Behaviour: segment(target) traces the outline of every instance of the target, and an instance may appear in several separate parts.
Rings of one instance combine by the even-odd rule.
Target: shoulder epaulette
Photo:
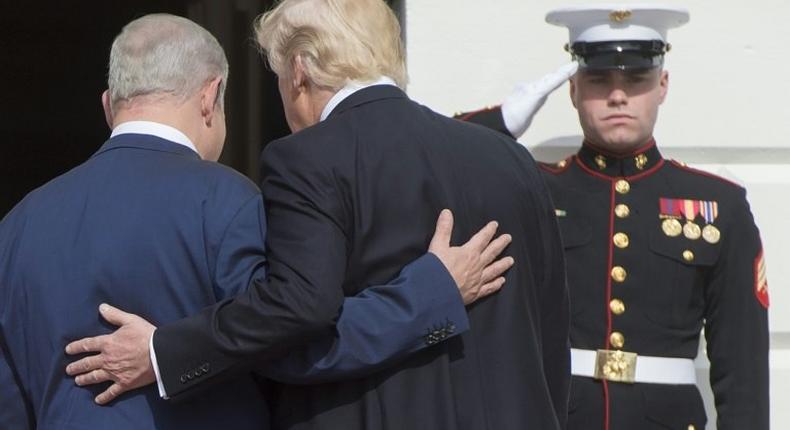
[[[558,174],[568,169],[573,161],[573,156],[570,156],[565,159],[561,160],[557,162],[539,162],[538,164],[541,169],[554,174]]]
[[[484,108],[473,111],[467,112],[458,112],[453,115],[453,117],[462,121],[467,121],[471,118],[479,114],[492,111],[500,107],[499,104],[495,106],[487,106]]]
[[[670,161],[674,166],[678,168],[701,176],[705,176],[739,188],[743,188],[743,186],[737,183],[725,178],[715,174],[702,170],[690,167],[686,163],[676,160],[672,159],[668,161]]]

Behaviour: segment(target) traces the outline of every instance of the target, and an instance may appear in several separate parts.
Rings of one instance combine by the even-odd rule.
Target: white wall
[[[670,94],[662,109],[655,136],[665,155],[722,175],[745,185],[765,244],[771,301],[770,320],[772,335],[771,368],[772,428],[790,428],[790,397],[790,337],[790,263],[790,248],[785,244],[790,238],[790,54],[790,3],[785,0],[734,1],[693,0],[664,2],[688,8],[692,16],[689,25],[668,32],[673,48],[666,58],[666,67],[670,72]],[[526,0],[405,0],[404,22],[410,78],[409,93],[413,98],[446,114],[500,103],[516,82],[536,79],[569,60],[562,48],[567,41],[567,30],[544,23],[545,12],[561,5],[584,4],[588,1]],[[553,160],[572,151],[582,138],[576,115],[569,102],[566,85],[550,98],[523,139],[538,159]],[[700,375],[704,381],[706,364],[700,359]]]

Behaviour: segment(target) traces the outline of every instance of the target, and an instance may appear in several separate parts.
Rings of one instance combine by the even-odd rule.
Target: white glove
[[[530,125],[534,116],[543,105],[549,94],[555,90],[577,72],[578,62],[572,62],[561,67],[555,71],[546,75],[537,81],[518,84],[513,92],[505,100],[501,107],[501,111],[506,128],[516,138],[520,137]]]

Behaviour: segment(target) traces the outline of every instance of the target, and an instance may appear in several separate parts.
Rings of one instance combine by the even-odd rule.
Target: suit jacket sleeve
[[[758,232],[743,191],[730,209],[732,213],[731,228],[723,232],[721,253],[706,286],[706,322],[705,329],[708,357],[711,363],[710,380],[715,399],[719,429],[769,429],[769,387],[767,297],[767,284],[761,284],[762,246]],[[720,206],[722,211],[728,209]]]
[[[392,364],[399,359],[427,347],[445,338],[449,338],[468,330],[469,324],[464,305],[455,283],[440,260],[433,254],[428,253],[406,266],[395,280],[386,285],[367,288],[356,296],[345,299],[335,336],[322,339],[302,348],[290,352],[287,356],[260,369],[262,374],[280,382],[295,384],[314,384],[363,377]],[[440,339],[431,337],[435,332]]]
[[[506,135],[509,137],[514,138],[506,126],[502,115],[501,106],[498,106],[490,108],[486,108],[470,112],[465,112],[454,115],[454,118],[467,122],[478,124]]]
[[[262,157],[262,168],[265,173],[262,190],[266,199],[268,271],[265,277],[259,272],[253,275],[249,290],[232,299],[224,300],[194,316],[160,327],[155,333],[153,341],[162,381],[168,396],[175,399],[197,387],[203,387],[249,370],[263,361],[282,357],[286,349],[336,334],[335,325],[340,313],[344,298],[343,287],[351,236],[353,232],[349,197],[340,175],[296,135],[287,140],[270,144]]]
[[[542,350],[544,373],[550,392],[556,416],[561,429],[566,427],[570,386],[570,345],[569,340],[570,318],[570,304],[565,272],[564,252],[561,243],[554,207],[547,191],[543,196],[543,204],[538,206],[544,211],[543,223],[533,237],[540,237],[539,243],[543,243],[544,274],[540,289]]]
[[[6,355],[6,349],[5,344],[0,331],[0,406],[0,428],[5,429],[14,429],[25,430],[34,428],[34,423],[28,415],[29,409],[22,390],[14,373],[9,359]]]
[[[292,144],[271,143],[262,160],[267,176],[263,183],[263,192],[266,197],[267,221],[268,274],[257,272],[251,280],[249,289],[234,298],[222,301],[193,316],[161,327],[155,333],[153,341],[163,385],[168,396],[175,399],[197,387],[203,387],[250,370],[256,363],[282,355],[286,348],[332,334],[343,300],[342,286],[347,256],[346,223],[336,203],[340,198],[330,177],[324,174],[319,163],[308,154],[294,154]]]

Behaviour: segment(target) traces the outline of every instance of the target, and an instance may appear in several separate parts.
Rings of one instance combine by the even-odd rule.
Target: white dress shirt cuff
[[[156,377],[159,394],[161,398],[165,399],[169,398],[166,393],[162,379],[160,373],[157,362],[156,355],[154,349],[153,337],[156,331],[153,332],[149,344],[149,351],[151,363]]]

